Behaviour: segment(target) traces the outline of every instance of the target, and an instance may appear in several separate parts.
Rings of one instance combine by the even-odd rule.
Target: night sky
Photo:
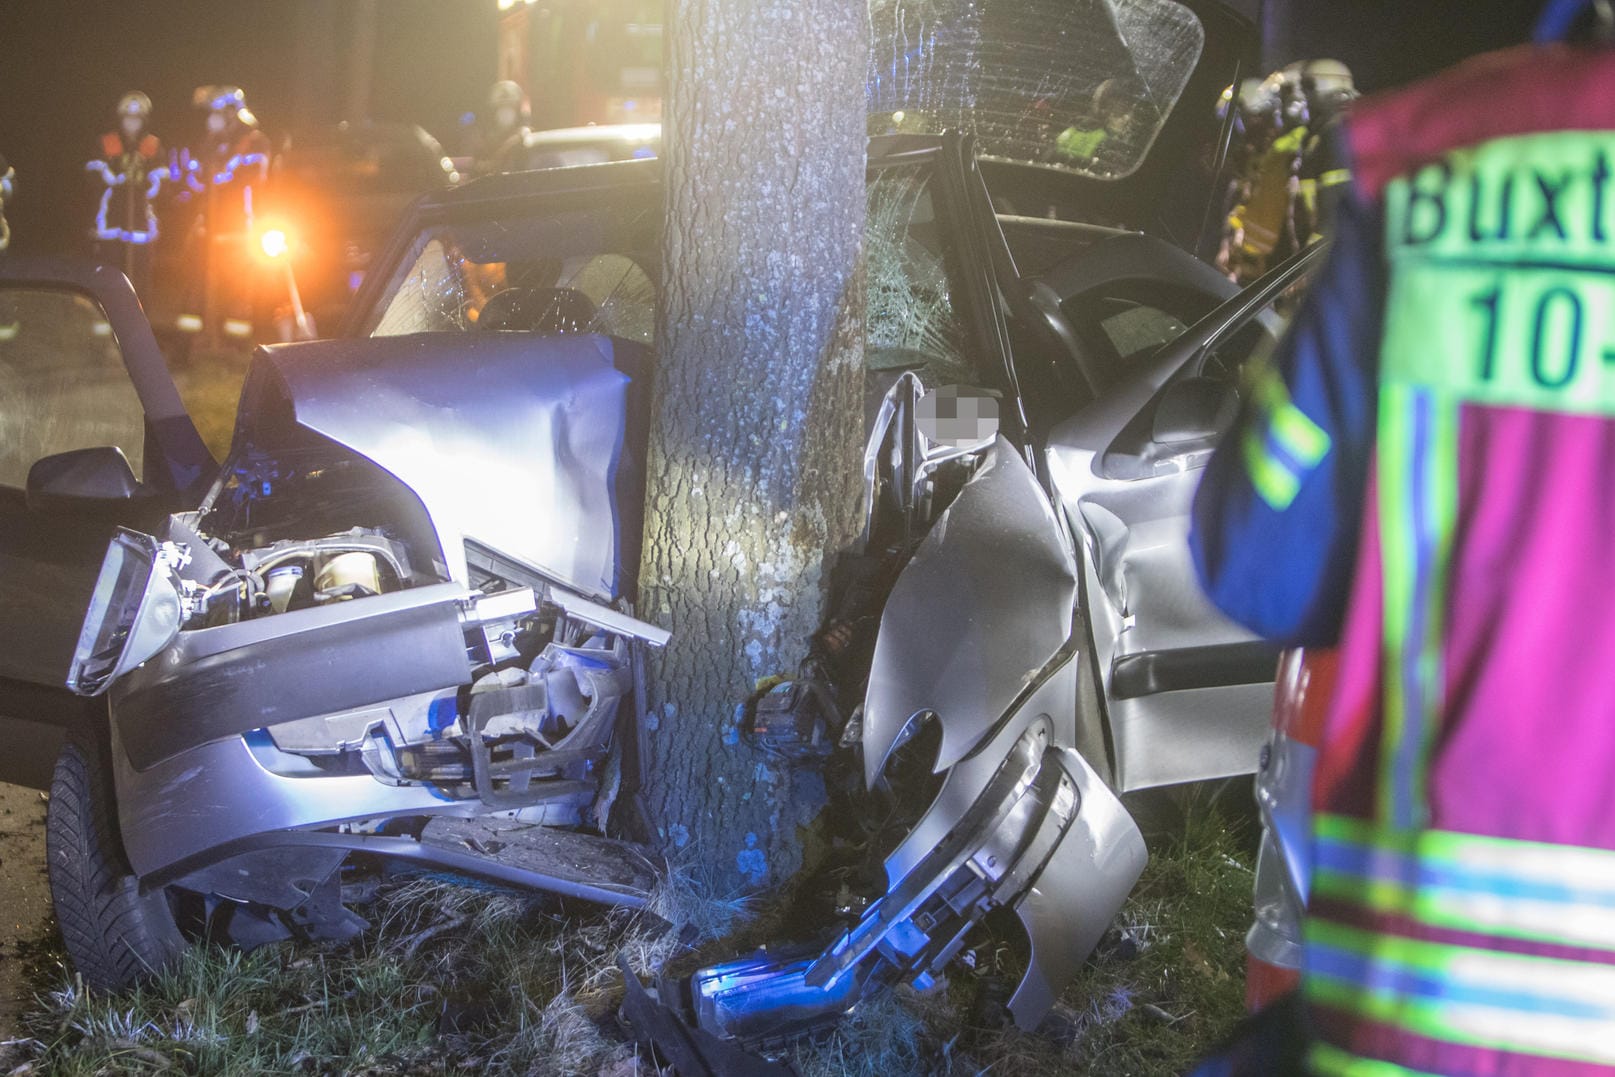
[[[265,129],[276,140],[298,129],[345,118],[346,57],[351,47],[353,0],[0,0],[0,150],[18,170],[18,197],[9,211],[18,252],[57,252],[83,246],[92,196],[82,169],[100,133],[111,128],[111,109],[124,90],[144,89],[156,103],[152,129],[170,145],[194,141],[202,117],[189,105],[193,87],[213,82],[241,85]],[[1524,39],[1540,0],[1233,0],[1235,6],[1267,26],[1269,62],[1326,54],[1347,61],[1370,90],[1404,82],[1471,53]],[[379,0],[372,118],[420,123],[453,149],[457,117],[481,104],[496,71],[496,0]]]

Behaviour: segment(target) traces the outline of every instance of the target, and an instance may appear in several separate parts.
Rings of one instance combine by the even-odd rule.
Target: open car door
[[[197,494],[214,464],[183,406],[131,285],[117,270],[56,261],[13,259],[0,263],[0,720],[64,725],[83,710],[65,688],[68,667],[108,542],[115,527],[161,516]],[[0,765],[0,779],[37,780],[36,774],[7,774]]]

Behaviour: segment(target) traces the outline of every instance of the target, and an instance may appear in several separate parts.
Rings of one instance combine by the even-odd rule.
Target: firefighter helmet
[[[149,118],[152,108],[152,103],[148,95],[140,91],[131,91],[124,94],[119,100],[116,107],[116,113],[120,119],[127,118],[134,118],[143,122]]]
[[[1307,99],[1309,110],[1315,117],[1327,117],[1355,98],[1357,94],[1352,73],[1344,63],[1329,59],[1318,59],[1306,63],[1301,70],[1301,87]]]
[[[497,127],[508,128],[525,125],[530,122],[531,116],[530,106],[525,93],[519,84],[511,80],[500,80],[491,86],[488,102],[489,114]]]

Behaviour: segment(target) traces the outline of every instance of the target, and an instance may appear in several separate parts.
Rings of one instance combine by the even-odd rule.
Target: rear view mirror
[[[141,491],[141,486],[123,452],[115,446],[98,446],[50,455],[35,461],[29,470],[26,481],[26,494],[29,506],[34,508],[67,500],[115,500],[132,498]]]
[[[1174,383],[1161,395],[1153,419],[1151,439],[1159,445],[1180,446],[1211,441],[1219,437],[1231,427],[1238,408],[1237,395],[1224,381],[1206,377],[1188,377]]]

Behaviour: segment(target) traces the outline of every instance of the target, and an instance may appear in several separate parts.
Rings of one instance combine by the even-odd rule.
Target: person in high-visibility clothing
[[[1422,84],[1356,105],[1343,130],[1352,179],[1342,192],[1333,249],[1272,362],[1251,372],[1241,416],[1208,466],[1195,506],[1192,548],[1205,588],[1217,606],[1262,635],[1287,645],[1339,645],[1337,677],[1321,731],[1312,790],[1310,883],[1301,962],[1311,1073],[1380,1077],[1465,1073],[1525,1077],[1608,1073],[1615,1064],[1615,624],[1608,597],[1615,589],[1615,48],[1546,43],[1481,57]]]
[[[1307,102],[1301,87],[1301,65],[1297,64],[1269,76],[1263,83],[1261,95],[1278,103],[1275,129],[1265,148],[1251,159],[1244,198],[1227,219],[1226,230],[1238,239],[1230,258],[1234,278],[1246,284],[1299,250],[1306,237],[1297,231],[1295,214],[1303,153],[1309,137]]]
[[[95,156],[85,164],[99,192],[91,234],[97,259],[121,269],[144,298],[150,299],[151,248],[160,233],[154,204],[162,184],[169,175],[159,139],[148,128],[153,103],[142,91],[128,91],[118,100],[115,113],[119,126],[100,135]]]
[[[4,215],[6,202],[12,198],[15,179],[15,170],[6,160],[4,156],[0,154],[0,252],[4,252],[10,245],[11,232]]]
[[[1349,105],[1357,96],[1353,77],[1346,65],[1334,60],[1316,60],[1305,63],[1301,70],[1301,86],[1307,102],[1308,132],[1302,150],[1298,172],[1300,204],[1296,211],[1298,234],[1304,234],[1306,243],[1324,238],[1334,217],[1334,205],[1339,192],[1350,179],[1350,174],[1338,157],[1339,126]]]
[[[187,297],[188,310],[177,319],[180,330],[243,339],[251,337],[256,280],[251,272],[258,200],[269,180],[273,146],[247,104],[244,91],[235,85],[204,85],[193,92],[193,105],[205,113],[205,132],[200,145],[190,153],[183,167],[188,194],[198,196],[201,206],[193,221],[188,252],[197,271]]]

